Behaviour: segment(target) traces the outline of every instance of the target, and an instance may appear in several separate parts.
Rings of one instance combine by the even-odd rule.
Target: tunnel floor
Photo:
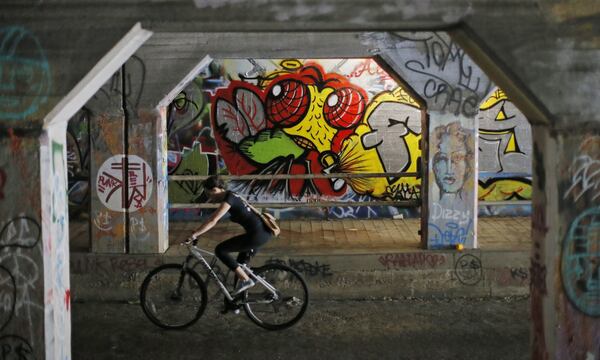
[[[418,232],[420,227],[420,219],[345,219],[343,220],[283,220],[279,222],[282,230],[280,236],[266,245],[262,250],[272,253],[289,253],[309,255],[318,254],[337,254],[374,253],[391,250],[396,251],[420,249]],[[479,247],[483,250],[529,250],[531,245],[531,221],[529,217],[479,217],[477,226]],[[221,241],[244,232],[240,226],[229,221],[223,221],[203,236],[203,244],[211,248]],[[70,221],[71,251],[89,251],[89,221],[84,219]],[[169,241],[171,245],[179,244],[196,228],[200,225],[200,222],[169,222]],[[177,247],[171,246],[169,251],[178,251]]]

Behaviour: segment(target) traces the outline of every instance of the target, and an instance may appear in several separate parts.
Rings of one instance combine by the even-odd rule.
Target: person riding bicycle
[[[248,277],[248,276],[238,264],[248,261],[251,251],[265,244],[272,236],[272,235],[259,216],[251,210],[247,202],[237,194],[226,189],[224,182],[217,176],[211,176],[202,183],[204,190],[208,197],[210,202],[216,202],[220,203],[219,207],[190,236],[190,240],[195,240],[201,235],[212,229],[224,215],[229,212],[231,221],[238,223],[244,228],[245,233],[226,240],[217,245],[215,249],[215,255],[230,269],[235,272],[239,279],[241,280],[234,294],[238,294],[255,285],[254,281]],[[238,252],[237,262],[228,254],[232,252]]]

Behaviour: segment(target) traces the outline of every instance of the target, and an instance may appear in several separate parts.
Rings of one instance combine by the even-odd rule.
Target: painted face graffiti
[[[445,194],[460,194],[467,179],[471,173],[470,161],[473,153],[469,146],[470,142],[468,140],[471,135],[464,131],[457,121],[446,126],[441,126],[435,129],[434,136],[434,140],[436,143],[436,151],[433,160],[433,170],[436,182],[440,190],[441,196]]]

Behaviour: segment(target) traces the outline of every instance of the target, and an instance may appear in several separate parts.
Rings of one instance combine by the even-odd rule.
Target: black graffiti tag
[[[483,276],[481,260],[477,257],[471,254],[464,254],[456,261],[455,266],[455,273],[459,281],[464,285],[473,286],[477,284],[482,280]]]

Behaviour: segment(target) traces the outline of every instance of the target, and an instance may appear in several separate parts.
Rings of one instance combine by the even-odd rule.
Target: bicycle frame
[[[206,250],[200,248],[192,244],[187,244],[190,254],[186,258],[183,264],[183,269],[184,271],[188,269],[193,270],[188,265],[191,259],[196,259],[205,269],[211,278],[213,278],[228,301],[233,302],[235,299],[217,275],[213,269],[201,253],[204,253],[213,257],[214,254]],[[245,264],[239,264],[249,277],[250,277],[255,281],[259,283],[272,293],[273,297],[271,301],[278,300],[279,297],[275,288],[260,276],[255,275],[253,271]]]

